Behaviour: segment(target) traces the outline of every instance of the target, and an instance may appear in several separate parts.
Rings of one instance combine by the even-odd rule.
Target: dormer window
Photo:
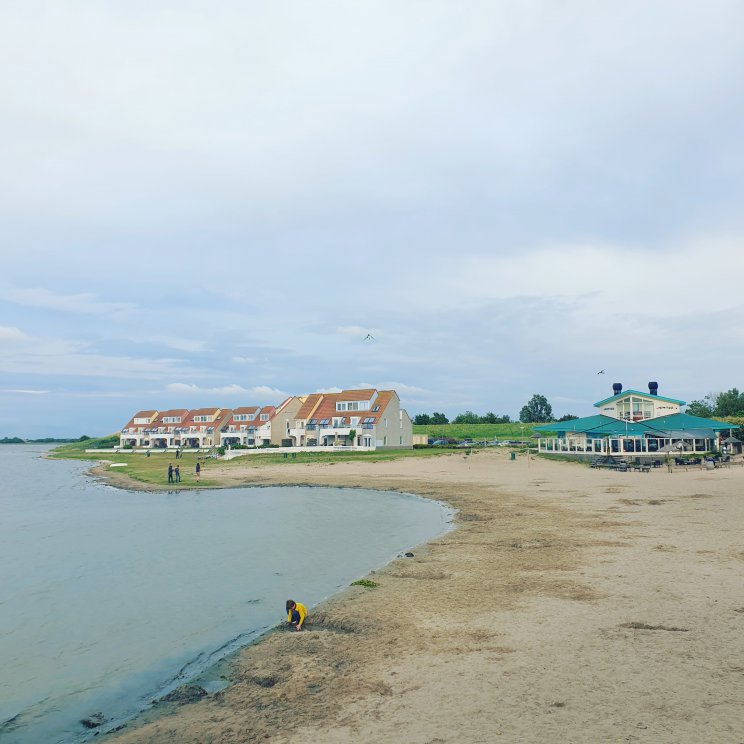
[[[260,420],[263,421],[268,421],[269,417],[269,414],[265,413],[261,413],[263,414],[260,414]]]
[[[369,410],[370,401],[366,400],[361,401],[340,401],[336,403],[336,411],[340,412],[343,411],[350,411]]]

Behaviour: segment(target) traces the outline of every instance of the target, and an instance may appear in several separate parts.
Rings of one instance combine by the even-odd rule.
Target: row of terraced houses
[[[412,447],[412,422],[394,390],[378,391],[373,389],[291,396],[277,406],[246,406],[230,409],[215,407],[195,409],[147,410],[136,413],[121,431],[120,442],[122,447],[141,449],[203,449],[220,446],[264,447],[274,445],[283,447],[348,446],[371,449]]]

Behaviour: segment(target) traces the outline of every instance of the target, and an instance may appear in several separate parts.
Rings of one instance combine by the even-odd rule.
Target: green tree
[[[572,420],[577,420],[578,416],[571,414],[566,414],[557,419],[558,422],[564,422]]]
[[[469,410],[461,414],[460,414],[453,419],[452,423],[457,424],[476,424],[480,423],[480,416]]]
[[[715,404],[715,396],[710,394],[704,398],[705,399],[692,401],[687,407],[686,412],[691,415],[707,418],[712,417]]]
[[[430,424],[435,425],[445,425],[449,423],[449,419],[442,413],[438,412],[433,412],[430,420]]]
[[[712,414],[718,416],[735,416],[744,415],[744,393],[740,393],[737,388],[733,388],[727,392],[719,393],[715,398],[715,406]]]
[[[547,423],[553,421],[552,411],[552,407],[548,402],[545,396],[538,394],[534,394],[528,403],[521,409],[519,419],[522,423]]]
[[[414,418],[412,423],[415,425],[427,425],[431,424],[431,417],[427,414],[417,414]]]

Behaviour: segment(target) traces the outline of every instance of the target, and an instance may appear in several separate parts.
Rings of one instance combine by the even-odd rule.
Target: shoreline
[[[234,742],[345,741],[468,742],[490,741],[495,734],[515,742],[624,740],[646,742],[729,741],[741,719],[736,702],[744,692],[741,673],[727,672],[727,685],[720,684],[721,666],[742,647],[743,608],[732,606],[744,565],[726,528],[744,516],[736,497],[744,484],[743,469],[677,474],[599,473],[577,464],[539,460],[510,462],[499,452],[473,456],[326,466],[302,465],[225,473],[223,487],[274,485],[344,486],[392,490],[438,500],[457,510],[454,529],[416,549],[414,559],[396,559],[371,575],[379,588],[348,587],[313,610],[307,634],[267,633],[237,652],[230,664],[230,685],[196,703],[165,706],[132,721],[121,732],[104,737],[114,742]],[[716,691],[716,722],[696,703],[705,692]],[[707,616],[694,602],[703,588],[716,600]],[[658,564],[661,583],[647,569]],[[663,690],[665,703],[655,700]]]

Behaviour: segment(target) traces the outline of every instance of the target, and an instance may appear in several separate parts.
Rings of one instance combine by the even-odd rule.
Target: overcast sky
[[[137,1],[0,2],[0,251],[0,436],[97,435],[117,430],[137,409],[277,403],[287,394],[356,386],[395,387],[409,412],[491,412],[514,415],[534,392],[546,395],[556,412],[583,415],[618,382],[636,389],[658,379],[660,393],[689,400],[739,384],[744,363],[744,44],[744,5],[737,0],[600,3],[568,0],[258,2]]]

